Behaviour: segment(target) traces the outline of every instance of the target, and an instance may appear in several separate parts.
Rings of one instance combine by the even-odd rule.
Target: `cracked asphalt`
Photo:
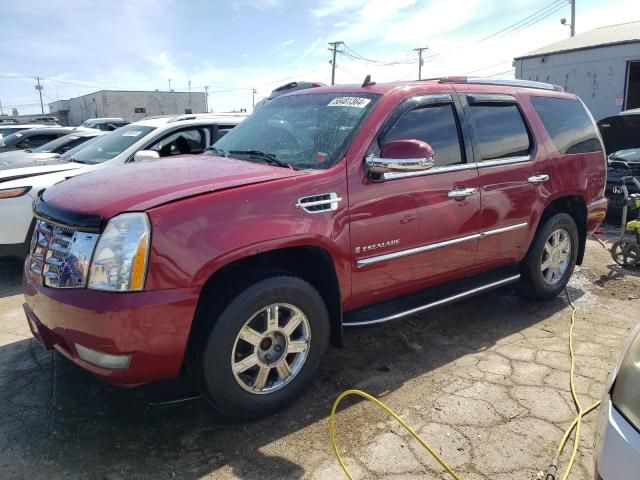
[[[521,300],[507,288],[408,319],[347,332],[343,349],[330,349],[318,376],[306,394],[294,406],[275,416],[253,423],[235,424],[218,417],[204,400],[157,406],[148,403],[169,391],[171,385],[148,389],[121,390],[102,383],[57,355],[43,350],[31,337],[21,308],[20,265],[5,261],[0,263],[0,479],[174,479],[344,479],[331,450],[327,432],[328,416],[333,400],[343,389],[359,388],[377,396],[402,416],[464,479],[539,479],[574,412],[569,389],[568,329],[571,312],[565,296],[546,303]],[[599,400],[618,351],[632,326],[640,320],[640,273],[615,267],[607,252],[590,239],[584,266],[578,268],[568,288],[578,308],[575,336],[577,359],[577,390],[585,406]],[[440,479],[449,478],[426,452],[388,417],[367,402],[346,399],[336,418],[338,443],[356,479]],[[571,479],[593,479],[594,413],[587,417],[582,434],[580,452]]]

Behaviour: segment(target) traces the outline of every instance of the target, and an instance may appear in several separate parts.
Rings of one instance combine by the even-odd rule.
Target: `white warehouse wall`
[[[640,61],[640,42],[633,43],[600,47],[519,59],[515,60],[516,67],[515,72],[517,79],[540,81],[560,85],[567,91],[579,95],[597,120],[616,114],[623,110],[628,61]]]

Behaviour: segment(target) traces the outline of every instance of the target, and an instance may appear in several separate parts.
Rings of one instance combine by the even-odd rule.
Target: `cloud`
[[[283,6],[281,0],[234,0],[230,2],[230,6],[237,11],[242,11],[248,8],[263,11]]]
[[[291,38],[291,39],[284,41],[279,44],[280,48],[284,48],[288,47],[294,43],[295,43],[295,39]]]

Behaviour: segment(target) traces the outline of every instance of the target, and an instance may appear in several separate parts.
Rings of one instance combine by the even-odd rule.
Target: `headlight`
[[[143,289],[146,271],[150,240],[150,225],[146,213],[125,213],[112,218],[98,241],[91,265],[89,275],[88,288],[99,290],[120,291],[138,291]]]
[[[0,190],[0,199],[10,198],[14,198],[19,197],[27,193],[31,189],[30,185],[26,187],[21,187],[5,189]]]
[[[640,431],[640,334],[636,331],[620,363],[612,392],[612,403],[626,418],[630,422]]]

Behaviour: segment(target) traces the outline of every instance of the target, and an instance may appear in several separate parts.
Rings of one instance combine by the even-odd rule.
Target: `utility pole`
[[[338,46],[342,45],[345,43],[342,41],[337,41],[335,42],[329,42],[329,46],[333,47],[328,50],[332,51],[332,58],[331,62],[330,62],[332,66],[331,77],[331,85],[335,85],[335,78],[336,60],[336,56],[338,49],[337,51]]]
[[[205,94],[205,109],[206,113],[209,113],[208,100],[208,89],[211,87],[209,86],[204,86]]]
[[[0,116],[4,116],[4,114],[1,101],[0,102]]]
[[[258,91],[254,88],[252,88],[252,110],[255,106],[255,96],[257,92]]]
[[[41,113],[44,114],[44,109],[43,104],[42,93],[43,87],[40,83],[41,78],[38,75],[36,78],[37,84],[35,87],[36,90],[38,90],[39,94],[41,109]]]
[[[416,48],[413,50],[418,52],[418,80],[421,80],[423,61],[422,55],[424,50],[429,50],[429,48],[427,47],[419,47],[421,48]]]
[[[169,77],[168,82],[169,88],[169,92],[171,92],[171,80]]]
[[[575,1],[577,0],[570,0],[571,8],[571,16],[570,31],[570,35],[571,37],[575,36]]]
[[[189,105],[191,108],[191,81],[189,77],[188,78],[188,83],[189,101]]]

